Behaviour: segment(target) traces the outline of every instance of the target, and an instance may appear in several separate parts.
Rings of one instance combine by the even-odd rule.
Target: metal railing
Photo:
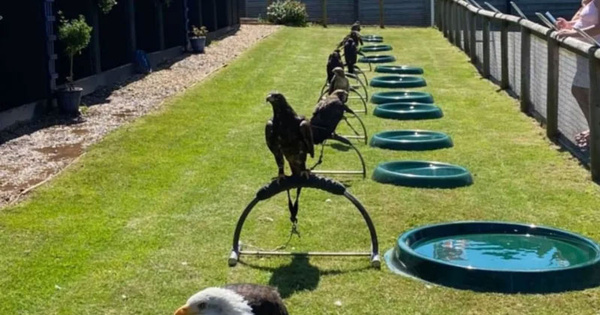
[[[524,18],[483,9],[461,0],[435,0],[435,24],[448,40],[465,52],[480,71],[482,76],[498,83],[501,88],[509,91],[520,99],[521,111],[538,119],[545,127],[547,136],[551,139],[559,142],[583,162],[589,165],[593,181],[600,181],[600,49],[577,38],[558,39],[555,31]],[[590,132],[589,147],[582,149],[576,146],[574,136],[589,128]],[[589,108],[582,100],[582,93],[577,93],[574,80],[589,82],[589,92],[583,94],[588,97]]]

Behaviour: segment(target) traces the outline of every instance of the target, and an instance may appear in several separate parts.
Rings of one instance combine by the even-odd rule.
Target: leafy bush
[[[115,0],[99,0],[98,3],[99,6],[102,12],[105,14],[109,13],[112,9],[117,3],[117,1]]]
[[[292,0],[287,0],[283,1],[279,0],[272,3],[267,9],[267,19],[270,23],[287,25],[292,26],[306,26],[308,17],[305,4],[298,1]]]
[[[206,37],[208,33],[208,29],[204,26],[201,26],[199,29],[197,26],[193,25],[192,28],[192,34],[193,34],[192,38]]]
[[[58,38],[65,44],[65,52],[70,60],[70,76],[66,78],[68,82],[72,84],[73,80],[73,59],[76,54],[80,54],[82,50],[89,45],[91,38],[92,27],[87,24],[83,15],[79,15],[78,19],[67,20],[62,14],[62,12],[59,12],[60,20],[60,24],[58,28]]]

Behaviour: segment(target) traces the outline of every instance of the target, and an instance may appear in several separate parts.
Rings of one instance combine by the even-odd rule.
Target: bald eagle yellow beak
[[[175,315],[188,315],[189,313],[189,308],[187,305],[179,308],[174,314]]]

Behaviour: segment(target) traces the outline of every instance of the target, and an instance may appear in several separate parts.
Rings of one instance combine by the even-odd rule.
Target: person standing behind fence
[[[600,0],[583,0],[581,7],[570,21],[561,18],[557,19],[558,37],[564,38],[569,37],[582,38],[578,32],[574,30],[576,28],[584,31],[597,40],[600,40]],[[577,70],[572,85],[572,93],[579,105],[589,125],[590,123],[589,111],[590,107],[589,92],[590,87],[589,76],[589,63],[587,59],[579,57],[577,60]],[[577,135],[575,140],[580,147],[587,147],[589,140],[589,129]]]

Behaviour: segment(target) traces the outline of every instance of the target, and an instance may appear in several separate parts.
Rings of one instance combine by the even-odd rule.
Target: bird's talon
[[[281,180],[285,179],[285,174],[279,174],[276,179],[277,183],[280,184]]]

